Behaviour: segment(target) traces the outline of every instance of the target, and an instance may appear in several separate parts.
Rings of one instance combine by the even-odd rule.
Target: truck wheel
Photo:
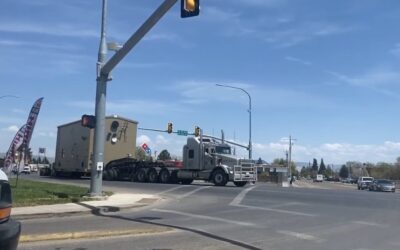
[[[242,187],[246,185],[248,183],[245,181],[236,181],[234,182],[235,186],[240,187]]]
[[[149,170],[148,175],[148,181],[151,183],[157,183],[158,181],[158,174],[156,170],[156,169],[153,168]]]
[[[190,185],[193,181],[193,179],[183,179],[185,180],[181,180],[181,184],[184,185]]]
[[[225,186],[228,181],[228,179],[227,175],[223,170],[219,169],[214,172],[212,180],[216,186]]]
[[[142,168],[138,170],[137,174],[137,178],[138,182],[146,182],[147,180],[147,176],[146,171]]]
[[[170,180],[170,175],[168,170],[166,169],[162,169],[159,174],[159,179],[161,183],[168,183]]]

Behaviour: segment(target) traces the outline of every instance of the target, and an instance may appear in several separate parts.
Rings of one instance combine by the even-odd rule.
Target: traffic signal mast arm
[[[244,148],[248,150],[249,150],[249,147],[244,145],[238,144],[238,143],[226,140],[224,140],[220,138],[208,135],[203,135],[205,134],[201,135],[205,138],[209,138],[217,140],[226,142],[226,143],[234,145],[240,147]]]

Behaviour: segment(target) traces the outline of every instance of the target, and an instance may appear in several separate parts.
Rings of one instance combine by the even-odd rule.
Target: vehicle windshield
[[[216,153],[222,154],[226,154],[230,155],[231,153],[231,149],[232,148],[228,147],[217,146],[216,149]]]
[[[390,185],[394,183],[388,180],[378,180],[377,183],[382,184],[390,184]]]
[[[373,181],[373,178],[363,178],[363,181]]]

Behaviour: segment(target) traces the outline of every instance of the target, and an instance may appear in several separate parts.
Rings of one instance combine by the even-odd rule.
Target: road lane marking
[[[269,208],[265,207],[261,207],[245,205],[241,204],[242,201],[245,197],[247,193],[256,187],[257,186],[253,186],[248,188],[247,188],[240,192],[229,205],[232,206],[241,207],[251,209],[262,210],[272,212],[283,213],[287,214],[304,216],[313,217],[317,216],[317,215],[306,213],[299,212],[286,210],[280,209]]]
[[[301,212],[291,211],[289,210],[277,209],[265,207],[261,207],[246,205],[240,204],[238,205],[233,205],[233,206],[246,208],[250,209],[261,210],[272,212],[288,214],[293,215],[303,216],[312,217],[316,217],[319,215],[306,213]]]
[[[233,206],[240,205],[240,204],[248,192],[255,188],[257,186],[253,186],[248,188],[247,188],[241,191],[234,199],[229,205]]]
[[[162,191],[157,193],[157,195],[159,195],[174,191],[185,187],[189,187],[188,186],[180,185],[182,186],[178,186]]]
[[[326,241],[322,239],[309,234],[300,233],[291,231],[280,230],[276,232],[282,234],[289,236],[294,237],[299,239],[312,241],[320,243]]]
[[[357,224],[361,225],[372,226],[382,228],[386,228],[389,226],[381,224],[372,222],[364,221],[353,221],[351,222]]]
[[[181,199],[189,196],[195,193],[204,189],[207,189],[213,187],[211,186],[202,186],[204,187],[200,187],[196,189],[182,195],[178,196],[178,199]]]
[[[152,209],[152,211],[156,211],[157,212],[173,214],[185,216],[199,219],[203,219],[222,222],[232,224],[243,226],[251,227],[255,227],[257,226],[253,223],[252,223],[237,221],[230,220],[217,217],[208,216],[182,212],[178,211],[171,210],[157,209]]]
[[[306,204],[301,202],[286,202],[288,203],[277,204],[268,206],[268,208],[276,208],[288,206],[293,206],[300,205],[304,206],[308,204]]]

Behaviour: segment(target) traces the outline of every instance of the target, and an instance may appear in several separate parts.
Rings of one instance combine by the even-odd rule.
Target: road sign
[[[184,130],[179,130],[178,129],[177,134],[183,136],[188,136],[188,131]]]

